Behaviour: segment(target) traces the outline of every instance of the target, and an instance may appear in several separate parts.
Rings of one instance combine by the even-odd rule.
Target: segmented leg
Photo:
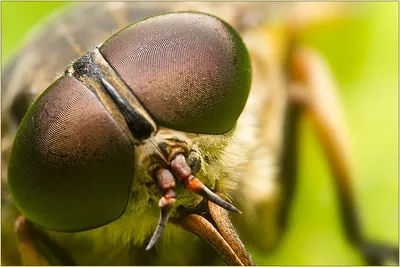
[[[352,181],[353,175],[347,134],[342,120],[342,116],[338,101],[335,94],[335,87],[323,61],[315,54],[310,51],[300,50],[295,50],[292,55],[290,65],[292,68],[292,82],[298,86],[292,87],[291,96],[292,104],[295,108],[289,109],[289,112],[301,112],[311,121],[327,157],[334,179],[340,203],[340,210],[343,224],[347,238],[360,249],[366,260],[369,265],[386,264],[385,260],[399,262],[399,252],[398,248],[373,243],[365,239],[362,230],[362,226],[355,202],[354,191]],[[288,156],[285,163],[295,166],[295,158]],[[287,173],[289,178],[295,181],[295,168],[293,173]],[[295,128],[295,121],[290,122],[291,124],[287,125]],[[299,115],[292,114],[292,119]]]
[[[50,265],[47,261],[38,251],[33,239],[34,238],[30,224],[24,216],[19,216],[15,223],[15,231],[17,232],[18,240],[18,249],[20,253],[22,261],[24,265],[36,265],[43,266]]]
[[[15,223],[15,230],[17,234],[18,240],[18,249],[20,253],[22,261],[24,265],[46,266],[51,265],[76,265],[74,261],[52,240],[44,233],[34,228],[32,224],[28,221],[26,217],[21,215],[17,219]]]

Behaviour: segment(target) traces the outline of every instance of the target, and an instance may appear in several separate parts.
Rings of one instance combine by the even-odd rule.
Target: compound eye
[[[129,197],[134,171],[134,146],[128,136],[111,116],[95,95],[77,80],[71,77],[62,77],[50,86],[31,107],[24,118],[18,131],[11,151],[8,170],[8,183],[10,192],[17,207],[29,220],[43,227],[53,230],[71,232],[95,228],[109,223],[119,218],[124,211]]]
[[[99,51],[130,88],[143,105],[159,125],[177,130],[198,133],[219,134],[229,131],[235,124],[245,105],[248,96],[251,83],[251,65],[247,50],[240,37],[229,25],[217,18],[206,14],[185,12],[166,14],[149,18],[127,27],[112,37],[103,44]]]

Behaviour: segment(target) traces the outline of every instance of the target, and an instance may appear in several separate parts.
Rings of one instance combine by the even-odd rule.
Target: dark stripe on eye
[[[125,101],[118,93],[116,89],[107,81],[102,77],[100,80],[108,93],[116,104],[119,110],[120,110],[124,117],[132,134],[136,140],[143,140],[149,138],[155,130],[148,120],[144,117]]]

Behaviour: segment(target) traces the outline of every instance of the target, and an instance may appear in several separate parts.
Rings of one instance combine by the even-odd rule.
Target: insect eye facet
[[[32,106],[23,120],[15,139],[9,160],[8,183],[15,204],[28,219],[46,228],[59,231],[75,231],[86,230],[110,223],[120,217],[126,206],[134,173],[134,146],[128,136],[111,116],[95,95],[77,80],[71,77],[62,77],[50,86]]]
[[[198,133],[219,134],[229,131],[234,125],[245,105],[249,92],[251,80],[251,67],[248,52],[240,37],[229,25],[217,18],[206,14],[185,12],[166,14],[153,17],[134,24],[124,29],[105,42],[99,49],[103,56],[131,89],[139,100],[159,125],[177,130]]]

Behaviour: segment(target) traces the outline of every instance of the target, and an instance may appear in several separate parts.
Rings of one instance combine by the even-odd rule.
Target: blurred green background
[[[334,21],[318,24],[309,29],[303,38],[305,43],[317,50],[327,59],[337,80],[349,130],[357,175],[355,179],[357,201],[364,224],[366,235],[372,239],[398,245],[398,2],[374,3],[356,3],[361,9],[354,18],[349,18],[346,23]],[[338,214],[338,207],[332,180],[325,159],[308,122],[301,125],[300,179],[293,203],[289,228],[279,248],[270,255],[252,255],[258,264],[291,265],[314,264],[354,265],[363,263],[358,254],[346,241]],[[65,5],[63,2],[2,2],[2,63],[3,67],[23,43],[26,35],[39,21],[49,13]]]

